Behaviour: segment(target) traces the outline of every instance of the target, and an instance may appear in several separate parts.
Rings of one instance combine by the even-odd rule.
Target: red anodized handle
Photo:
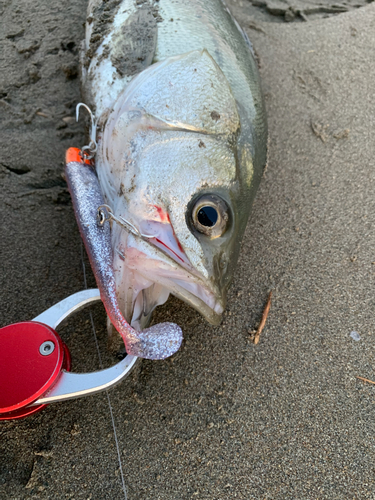
[[[46,405],[28,406],[50,389],[58,379],[63,370],[70,371],[70,355],[67,347],[62,341],[57,333],[50,327],[41,323],[30,321],[8,325],[0,330],[0,420],[20,418],[42,409]]]

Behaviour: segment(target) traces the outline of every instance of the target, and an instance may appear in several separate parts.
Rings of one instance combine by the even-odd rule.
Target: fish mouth
[[[185,254],[174,249],[164,241],[152,239],[146,240],[127,233],[126,242],[120,241],[114,248],[114,265],[117,293],[120,306],[125,316],[136,330],[144,329],[149,324],[153,310],[166,302],[170,294],[174,295],[195,309],[210,323],[214,325],[220,324],[224,306],[223,299],[216,285],[199,274],[191,265]]]

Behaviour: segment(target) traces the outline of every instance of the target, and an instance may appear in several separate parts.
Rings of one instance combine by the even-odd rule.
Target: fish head
[[[212,324],[219,324],[226,302],[227,291],[232,278],[250,208],[249,196],[253,175],[251,145],[241,139],[241,124],[236,103],[226,77],[206,50],[191,52],[154,65],[134,78],[107,115],[99,145],[97,160],[97,170],[103,193],[116,218],[112,226],[112,241],[117,292],[119,303],[126,318],[136,327],[142,328],[147,323],[154,308],[165,302],[171,293],[194,307]]]

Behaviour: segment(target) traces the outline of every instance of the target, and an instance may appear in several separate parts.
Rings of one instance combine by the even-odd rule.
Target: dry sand
[[[177,356],[162,362],[143,362],[135,375],[110,392],[129,500],[232,499],[375,499],[374,386],[358,381],[356,375],[375,380],[374,346],[375,198],[374,84],[375,78],[375,4],[325,19],[286,24],[250,17],[251,7],[245,0],[230,3],[252,40],[259,58],[268,111],[270,134],[270,159],[249,224],[223,324],[219,327],[208,326],[197,313],[173,299],[156,314],[156,320],[173,320],[182,326],[186,341]],[[77,73],[77,48],[82,37],[86,1],[2,1],[0,101],[1,153],[1,324],[30,319],[52,304],[83,287],[80,240],[61,171],[65,148],[84,143],[83,128],[71,119],[80,94]],[[107,399],[103,394],[89,398],[57,404],[23,421],[0,423],[0,499],[124,499]],[[62,329],[62,336],[69,345],[77,372],[99,367],[87,310]],[[270,315],[257,347],[249,341],[249,333],[257,326],[270,288],[274,290]],[[93,313],[106,363],[114,362],[106,351],[104,312],[98,306]],[[350,337],[351,331],[359,332],[359,342]]]

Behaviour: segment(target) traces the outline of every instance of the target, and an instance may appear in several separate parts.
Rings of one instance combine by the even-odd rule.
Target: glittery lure
[[[137,331],[129,325],[120,310],[116,293],[115,279],[113,267],[113,252],[111,242],[111,232],[109,223],[100,224],[97,217],[99,207],[105,203],[95,171],[90,165],[76,161],[71,161],[67,158],[65,173],[78,225],[101,296],[101,298],[111,322],[122,337],[128,354],[147,359],[164,359],[172,355],[180,348],[183,338],[182,331],[179,326],[173,323],[163,323],[154,325],[141,331]]]

